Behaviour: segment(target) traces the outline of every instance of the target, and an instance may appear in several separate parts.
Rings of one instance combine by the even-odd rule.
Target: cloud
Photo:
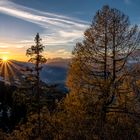
[[[51,50],[44,53],[44,55],[48,58],[57,58],[55,57],[59,58],[57,57],[66,58],[70,58],[71,56],[71,52],[66,50],[67,49],[62,49],[64,48],[57,50],[52,50],[54,51]]]
[[[0,43],[0,49],[4,49],[9,47],[7,43]]]
[[[11,52],[0,52],[0,54],[9,54]]]
[[[49,45],[55,45],[53,46],[60,45],[72,44],[76,43],[74,42],[82,38],[82,35],[84,31],[89,25],[89,23],[85,21],[79,20],[78,19],[62,15],[60,15],[53,13],[45,12],[37,10],[23,6],[17,4],[7,0],[1,0],[0,3],[0,12],[17,18],[30,22],[31,22],[39,26],[44,29],[43,33],[41,34],[44,41],[44,43],[46,43]],[[27,39],[25,42],[21,41],[18,43],[30,43],[31,41]]]
[[[65,49],[60,49],[56,51],[59,53],[64,53],[65,51]]]

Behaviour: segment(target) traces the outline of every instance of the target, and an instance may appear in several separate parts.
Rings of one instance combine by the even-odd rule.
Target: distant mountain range
[[[43,65],[43,67],[40,73],[40,76],[43,82],[44,81],[46,83],[57,83],[55,84],[60,83],[65,83],[68,69],[68,66],[70,62],[70,59],[62,59],[56,58],[58,59],[49,59],[47,63],[48,64]]]
[[[65,84],[68,68],[69,62],[70,64],[70,59],[54,58],[56,59],[48,59],[47,63],[42,65],[42,69],[40,73],[40,77],[42,81],[48,84]],[[10,60],[10,63],[9,63],[15,74],[13,77],[13,80],[16,80],[18,76],[18,80],[19,79],[23,76],[24,71],[26,71],[26,69],[29,69],[34,66],[33,64],[28,62],[24,62],[12,60]],[[0,76],[0,81],[1,81],[5,80],[1,77]]]
[[[72,59],[68,59],[56,58],[54,59],[48,59],[47,63],[42,65],[42,69],[40,73],[40,77],[42,81],[48,84],[61,84],[65,85],[66,77],[67,77],[68,67],[71,60]],[[23,74],[22,70],[23,71],[34,66],[33,64],[28,62],[24,62],[12,60],[10,60],[11,64],[10,65],[12,69],[15,74],[13,77],[11,75],[13,81],[16,81],[18,76],[19,80]],[[130,67],[134,65],[135,64],[139,64],[140,62],[140,49],[138,49],[132,53],[128,59],[127,64],[128,62],[128,67]],[[2,80],[3,82],[4,78],[2,78],[2,74],[1,73],[0,79],[1,82]],[[9,74],[12,75],[12,73]],[[1,68],[0,71],[1,72]]]

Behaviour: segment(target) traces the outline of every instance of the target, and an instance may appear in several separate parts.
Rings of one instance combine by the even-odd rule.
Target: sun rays
[[[3,56],[1,60],[0,58],[0,75],[3,79],[2,82],[3,80],[6,84],[10,84],[15,83],[15,81],[19,80],[21,76],[23,67],[22,67],[18,65],[13,61],[8,59],[9,58],[5,56],[4,58]]]

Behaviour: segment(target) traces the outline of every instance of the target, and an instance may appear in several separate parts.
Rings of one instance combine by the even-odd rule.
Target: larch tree
[[[137,25],[132,26],[129,21],[129,18],[117,9],[111,8],[108,6],[104,6],[100,11],[99,9],[93,19],[91,26],[86,30],[84,34],[84,38],[83,42],[77,43],[73,51],[73,58],[70,66],[67,80],[67,84],[71,92],[75,94],[81,94],[85,95],[90,94],[94,94],[94,105],[100,104],[101,106],[100,110],[102,118],[102,120],[105,120],[106,113],[107,111],[107,107],[113,104],[116,99],[120,96],[122,83],[124,82],[127,76],[127,61],[129,56],[137,47],[140,43],[140,34]]]
[[[35,81],[36,85],[35,83],[36,87],[36,97],[38,104],[38,130],[39,128],[38,132],[40,136],[41,131],[41,127],[40,124],[41,126],[40,114],[41,110],[40,112],[40,93],[41,95],[40,90],[40,74],[41,68],[42,70],[41,64],[45,63],[47,61],[45,57],[41,54],[44,50],[45,46],[44,47],[41,43],[42,38],[41,40],[40,36],[38,32],[37,35],[35,37],[34,42],[35,40],[35,45],[34,45],[27,49],[26,54],[26,55],[32,57],[29,59],[29,63],[30,62],[34,63],[35,67],[34,66],[33,71],[35,72],[35,76],[36,80]]]

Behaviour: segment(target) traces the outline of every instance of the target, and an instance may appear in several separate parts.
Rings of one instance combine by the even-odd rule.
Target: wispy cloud
[[[9,54],[11,52],[0,52],[0,54]]]
[[[44,43],[46,43],[49,45],[54,45],[54,46],[58,45],[75,44],[73,43],[81,38],[84,31],[89,25],[87,22],[70,17],[53,13],[46,12],[40,11],[30,8],[19,5],[8,0],[1,0],[0,3],[0,12],[17,18],[36,24],[45,30],[44,31],[42,34],[43,36]],[[31,41],[27,39],[25,42],[21,41],[18,43],[30,43]]]
[[[71,52],[66,50],[67,49],[62,49],[64,48],[61,49],[52,51],[48,51],[45,53],[43,54],[47,57],[52,58],[58,57],[65,58],[70,58],[71,56]]]

